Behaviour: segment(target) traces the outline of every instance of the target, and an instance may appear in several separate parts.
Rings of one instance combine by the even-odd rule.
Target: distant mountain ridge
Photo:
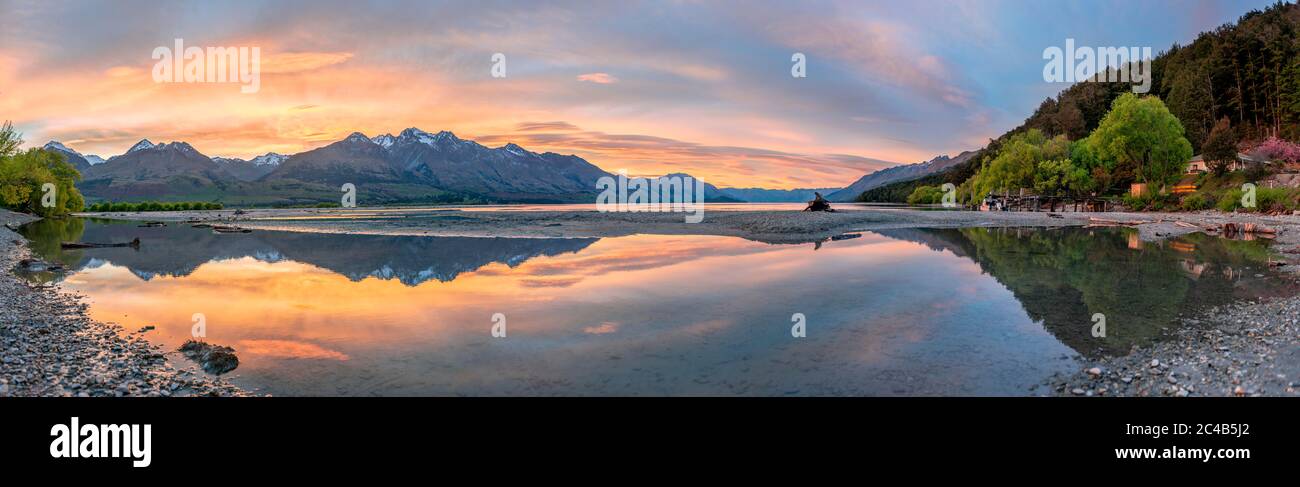
[[[966,151],[952,158],[946,155],[938,156],[926,162],[890,167],[870,173],[864,176],[845,188],[825,196],[829,200],[835,202],[848,202],[855,201],[863,192],[895,182],[911,180],[943,172],[954,167],[961,165],[968,161],[978,151]]]
[[[223,170],[241,181],[256,181],[272,171],[288,157],[274,152],[270,152],[249,160],[237,158],[213,157],[212,160],[220,165]]]
[[[494,148],[461,138],[448,131],[432,133],[411,127],[396,135],[386,134],[370,137],[359,131],[326,146],[291,155],[270,152],[249,160],[233,157],[208,157],[186,142],[155,143],[143,138],[124,153],[95,164],[59,142],[51,141],[45,148],[62,152],[83,175],[82,192],[91,198],[117,201],[166,200],[221,201],[228,204],[311,204],[338,201],[342,184],[356,184],[362,201],[377,204],[408,202],[450,203],[499,202],[566,203],[593,201],[599,192],[598,179],[616,176],[575,155],[533,152],[511,142]],[[719,188],[706,182],[704,196],[707,202],[794,202],[811,200],[814,190],[828,195],[833,189],[774,190],[758,188]],[[690,176],[681,172],[664,176]]]
[[[288,156],[271,152],[250,160],[228,157],[208,157],[184,141],[158,144],[144,138],[125,152],[97,165],[60,143],[52,141],[45,148],[61,152],[83,175],[82,192],[91,198],[116,200],[177,199],[214,199],[233,202],[307,203],[338,200],[341,184],[352,183],[374,204],[397,202],[522,202],[549,203],[592,201],[598,192],[597,179],[613,175],[577,156],[527,151],[513,142],[493,149],[444,131],[433,133],[410,127],[397,135],[386,134],[372,138],[358,132],[323,147]]]
[[[811,201],[815,197],[814,193],[819,192],[824,196],[839,190],[839,188],[826,188],[792,189],[787,190],[781,189],[751,188],[721,188],[720,192],[739,201],[750,202],[804,202]]]
[[[532,152],[512,143],[492,149],[470,140],[464,140],[447,131],[431,133],[413,127],[404,130],[397,136],[386,134],[372,138],[358,132],[330,145],[290,156],[264,177],[264,181],[299,180],[334,185],[348,183],[380,183],[425,185],[451,192],[479,195],[495,200],[549,202],[584,199],[597,192],[596,181],[610,174],[577,156]]]

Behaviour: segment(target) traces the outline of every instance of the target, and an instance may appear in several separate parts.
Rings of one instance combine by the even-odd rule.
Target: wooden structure
[[[1173,194],[1178,195],[1188,194],[1194,192],[1198,189],[1196,183],[1198,176],[1194,174],[1185,175],[1185,176],[1174,185],[1172,190]]]
[[[1040,195],[1030,193],[1028,189],[1023,188],[1014,194],[1006,190],[1000,195],[993,193],[985,197],[978,207],[979,211],[1026,211],[1033,212],[1044,211],[1053,212],[1070,210],[1076,212],[1082,211],[1091,212],[1109,212],[1112,205],[1108,199],[1092,196],[1081,196],[1077,197]]]

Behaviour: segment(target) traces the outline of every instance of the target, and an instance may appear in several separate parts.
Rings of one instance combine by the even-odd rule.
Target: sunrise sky
[[[387,1],[79,2],[0,0],[0,120],[12,120],[31,146],[56,139],[83,153],[111,157],[144,137],[156,142],[184,140],[208,156],[248,157],[272,151],[290,154],[328,144],[356,130],[371,136],[417,127],[432,132],[447,130],[493,147],[512,141],[531,150],[578,154],[606,170],[626,169],[635,176],[685,171],[720,186],[788,188],[844,186],[873,169],[974,149],[1021,122],[1044,99],[1067,87],[1042,81],[1043,49],[1074,37],[1083,46],[1151,46],[1156,53],[1272,1],[1031,1],[1027,0],[706,2],[685,1],[471,2]],[[262,53],[261,91],[242,95],[237,84],[162,84],[152,81],[153,50],[178,38],[190,46],[258,46]],[[808,78],[792,78],[790,58],[795,51],[807,55]],[[491,78],[492,54],[506,54],[507,77]]]

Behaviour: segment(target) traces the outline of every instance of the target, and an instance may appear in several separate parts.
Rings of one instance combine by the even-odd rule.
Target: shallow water
[[[1141,243],[1126,229],[1000,229],[892,230],[818,244],[772,245],[719,236],[650,236],[568,239],[371,236],[256,231],[250,234],[220,234],[176,224],[163,228],[140,228],[135,223],[71,219],[41,221],[21,229],[41,257],[68,265],[68,275],[37,275],[87,295],[92,318],[121,323],[128,330],[157,326],[145,335],[172,350],[190,336],[196,314],[202,314],[208,342],[235,347],[241,360],[233,381],[247,388],[279,395],[1010,395],[1033,394],[1033,387],[1053,372],[1077,369],[1079,354],[1118,353],[1154,339],[1180,315],[1233,300],[1289,293],[1291,284],[1268,269],[1269,250],[1260,242],[1236,242],[1195,235],[1162,244]],[[141,238],[141,247],[60,251],[59,241],[115,242]],[[1105,314],[1107,337],[1093,338],[1094,313]],[[806,338],[791,337],[794,315],[805,316]],[[504,318],[506,338],[491,337],[497,313]]]

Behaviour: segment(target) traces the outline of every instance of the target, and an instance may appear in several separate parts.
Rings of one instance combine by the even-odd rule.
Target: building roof
[[[1262,163],[1269,163],[1266,159],[1259,158],[1243,153],[1237,152],[1237,160],[1241,162]],[[1202,154],[1197,154],[1191,158],[1188,162],[1203,162],[1204,160]]]

